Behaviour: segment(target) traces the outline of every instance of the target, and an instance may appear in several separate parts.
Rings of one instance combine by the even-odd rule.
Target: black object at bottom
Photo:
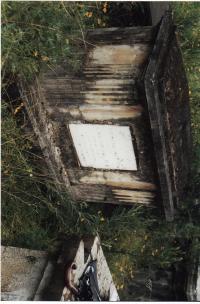
[[[96,260],[91,260],[93,261],[89,262],[87,266],[79,280],[78,293],[75,300],[80,301],[101,301],[97,278],[97,273]]]

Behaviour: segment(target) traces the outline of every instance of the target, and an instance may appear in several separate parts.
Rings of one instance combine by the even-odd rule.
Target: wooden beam
[[[116,172],[96,171],[98,170],[93,171],[89,171],[89,170],[86,172],[82,170],[69,170],[68,173],[71,181],[76,184],[97,184],[114,187],[129,189],[147,190],[154,191],[156,190],[156,185],[153,183],[149,182],[145,182],[135,175],[131,173],[120,172]]]
[[[98,121],[115,120],[130,119],[134,119],[140,116],[142,112],[143,109],[141,105],[132,106],[126,105],[87,105],[71,106],[72,105],[64,107],[60,106],[57,106],[57,112],[58,112],[65,115],[70,119],[82,120],[90,122],[91,121]],[[55,109],[51,107],[47,107],[49,114],[54,114]]]
[[[155,194],[151,192],[143,191],[134,191],[118,189],[113,189],[112,191],[114,194],[115,198],[116,198],[120,201],[124,202],[144,204],[145,206],[146,204],[148,205],[152,202],[155,196]]]
[[[161,98],[160,89],[159,83],[161,75],[159,73],[165,63],[165,57],[168,51],[169,41],[174,33],[174,29],[172,21],[170,14],[167,14],[163,20],[160,27],[153,51],[151,55],[149,65],[148,65],[145,77],[145,87],[147,99],[149,113],[152,133],[155,147],[155,153],[156,157],[161,188],[164,207],[165,214],[167,221],[172,221],[174,217],[174,207],[172,189],[172,181],[170,177],[169,165],[167,151],[166,143],[166,139],[164,131],[165,130],[164,126],[163,115],[166,111],[166,103],[163,108],[163,103]]]

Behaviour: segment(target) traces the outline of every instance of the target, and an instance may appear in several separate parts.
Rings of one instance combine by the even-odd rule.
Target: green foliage
[[[23,123],[20,116],[23,112],[23,102],[19,106],[20,98],[12,99],[7,90],[14,81],[17,83],[18,79],[23,77],[30,80],[42,69],[49,68],[54,69],[54,65],[64,60],[73,71],[77,71],[80,65],[82,52],[79,44],[86,45],[84,31],[95,26],[105,26],[106,19],[105,4],[90,2],[85,3],[71,2],[36,2],[26,1],[22,2],[4,1],[2,5],[2,79],[3,95],[10,104],[11,108],[4,102],[2,109],[2,236],[2,241],[7,244],[20,245],[35,248],[48,248],[51,240],[61,232],[69,234],[73,233],[80,234],[89,229],[82,228],[83,224],[88,227],[87,223],[92,221],[98,223],[98,219],[87,211],[86,205],[75,206],[69,199],[65,193],[57,193],[51,180],[40,171],[41,162],[44,168],[44,160],[33,152],[34,135],[30,133],[25,135],[21,128]]]
[[[88,28],[92,28],[95,26],[105,26],[106,14],[102,11],[101,4],[92,3],[80,4],[78,2],[40,1],[35,2],[29,1],[4,1],[2,4],[2,75],[25,77],[29,79],[42,68],[48,67],[54,70],[54,65],[60,62],[67,61],[75,71],[80,66],[82,50],[79,46],[81,41],[86,45],[84,31]]]
[[[3,243],[32,248],[44,249],[51,248],[55,239],[62,235],[70,235],[99,234],[102,240],[103,246],[108,257],[114,273],[117,273],[116,280],[120,284],[128,277],[126,273],[120,269],[128,270],[131,276],[135,269],[148,266],[146,262],[162,266],[168,265],[172,260],[177,261],[180,254],[177,250],[176,246],[171,246],[171,237],[169,233],[161,232],[159,227],[160,236],[156,234],[155,222],[154,218],[144,219],[145,215],[143,208],[134,208],[126,209],[122,207],[116,208],[109,219],[104,212],[102,205],[94,204],[95,205],[82,204],[78,205],[70,201],[65,193],[57,193],[49,176],[43,176],[39,169],[40,156],[33,154],[32,149],[34,141],[34,137],[24,135],[22,131],[17,126],[15,116],[9,112],[7,106],[3,103],[2,116],[2,182],[2,239]],[[168,239],[164,241],[165,247],[161,249],[162,245],[163,236],[168,235]],[[158,258],[157,249],[161,250]]]
[[[106,253],[109,259],[109,264],[113,272],[114,277],[119,289],[123,289],[124,285],[133,277],[135,272],[142,267],[148,270],[153,267],[167,268],[183,260],[187,259],[188,253],[188,244],[194,241],[195,246],[193,246],[191,254],[196,257],[200,249],[199,236],[200,236],[199,213],[199,197],[200,181],[199,174],[200,160],[199,156],[200,148],[200,97],[199,93],[200,73],[200,53],[199,49],[200,43],[200,7],[199,3],[180,2],[173,4],[174,10],[174,15],[182,51],[190,88],[190,99],[192,119],[192,128],[194,144],[193,175],[188,196],[181,204],[179,214],[173,223],[167,223],[162,220],[155,219],[155,216],[148,212],[136,212],[135,208],[128,211],[123,211],[119,218],[113,214],[101,234],[106,248]]]
[[[31,80],[41,69],[52,68],[64,60],[72,71],[76,71],[80,68],[81,57],[83,52],[80,43],[86,46],[84,31],[88,28],[106,25],[106,14],[103,10],[105,5],[100,3],[88,2],[84,4],[77,2],[59,2],[3,1],[2,6],[2,81],[3,95],[10,104],[11,109],[3,102],[2,117],[2,236],[3,242],[37,248],[48,248],[49,243],[59,232],[80,234],[83,220],[87,223],[95,218],[86,211],[83,219],[82,210],[86,206],[77,208],[69,199],[65,193],[57,193],[51,180],[41,172],[40,167],[42,161],[44,167],[44,160],[33,152],[32,146],[34,139],[32,133],[25,135],[19,127],[23,125],[19,116],[23,111],[23,103],[18,104],[19,98],[13,101],[6,89],[15,81],[17,85],[19,77]]]
[[[49,249],[54,246],[54,241],[61,235],[72,235],[99,234],[113,274],[119,289],[122,289],[128,280],[134,277],[134,273],[141,267],[147,269],[155,266],[167,268],[174,263],[181,261],[185,256],[185,242],[198,238],[200,232],[195,202],[191,203],[194,199],[195,191],[200,182],[198,175],[194,174],[193,187],[190,198],[182,206],[180,213],[175,222],[170,224],[156,218],[152,211],[134,207],[130,208],[116,207],[109,218],[102,205],[85,203],[77,205],[69,199],[66,193],[57,192],[50,177],[44,174],[40,167],[45,165],[42,157],[34,153],[34,145],[35,139],[33,133],[25,134],[16,119],[21,110],[20,106],[11,111],[7,104],[3,102],[2,109],[2,242],[6,244],[38,249]],[[80,65],[81,59],[80,43],[88,45],[83,33],[85,29],[100,26],[104,27],[109,20],[109,4],[105,2],[25,2],[4,1],[2,5],[2,61],[3,87],[5,95],[8,82],[19,77],[31,78],[42,69],[49,68],[53,69],[55,65],[64,60],[71,65],[73,71],[77,71]],[[190,85],[193,134],[196,154],[200,151],[199,110],[199,51],[199,3],[179,3],[174,4],[174,13],[178,27],[179,36]],[[195,168],[200,163],[200,159],[195,157]],[[199,249],[199,244],[195,244],[194,255]]]
[[[17,125],[15,120],[11,113],[8,110],[6,104],[3,103],[2,116],[2,241],[8,244],[14,244],[39,248],[43,248],[47,246],[49,240],[51,228],[55,221],[51,220],[53,213],[57,216],[56,204],[48,199],[42,191],[40,186],[45,182],[35,164],[38,161],[39,157],[33,155],[32,162],[29,159],[33,142],[31,137],[24,135]]]

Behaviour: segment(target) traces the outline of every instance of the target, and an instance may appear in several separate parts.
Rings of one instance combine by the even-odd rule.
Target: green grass
[[[29,80],[42,69],[49,68],[54,68],[54,65],[67,60],[68,65],[74,70],[78,70],[81,60],[82,48],[79,47],[81,41],[86,47],[84,32],[86,28],[92,28],[100,26],[106,26],[106,21],[107,17],[103,10],[103,4],[92,2],[87,2],[87,4],[82,4],[77,2],[41,1],[37,2],[27,1],[3,1],[2,6],[2,76],[9,76],[9,78],[24,77]]]
[[[199,86],[200,80],[200,3],[196,2],[178,2],[173,4],[174,10],[174,15],[177,27],[177,30],[182,51],[184,63],[189,83],[190,93],[190,100],[191,112],[192,124],[193,140],[195,148],[198,148],[200,144],[200,84]]]
[[[72,72],[77,72],[80,67],[82,51],[79,45],[84,43],[84,30],[89,27],[105,26],[107,17],[103,10],[104,6],[95,2],[84,4],[72,2],[59,2],[3,1],[2,6],[2,97],[3,102],[2,113],[2,243],[35,248],[48,248],[52,240],[60,233],[80,233],[80,222],[83,218],[82,206],[78,206],[69,200],[66,193],[57,193],[52,180],[40,169],[41,163],[45,170],[45,160],[35,152],[35,140],[33,132],[26,134],[23,130],[27,123],[27,116],[20,97],[14,96],[12,88],[17,86],[19,79],[24,78],[31,81],[37,73],[48,68],[52,69],[63,60],[67,62]],[[90,214],[84,218],[91,218]]]
[[[200,3],[196,2],[173,2],[174,15],[177,28],[178,37],[180,44],[189,85],[191,117],[191,121],[193,142],[193,162],[192,166],[191,195],[194,199],[199,200],[200,196],[200,84],[200,17]]]
[[[2,240],[3,244],[39,249],[53,250],[58,238],[67,235],[99,234],[117,285],[122,287],[133,276],[135,271],[140,268],[159,267],[165,268],[185,258],[184,241],[196,238],[200,234],[195,204],[200,186],[200,181],[198,167],[200,163],[200,137],[200,96],[199,92],[200,74],[200,56],[199,52],[200,40],[199,32],[200,26],[200,4],[192,2],[178,2],[173,5],[178,34],[190,87],[190,98],[193,140],[194,144],[193,179],[191,183],[191,192],[183,203],[179,215],[174,223],[169,224],[155,218],[152,212],[139,208],[126,209],[117,206],[111,217],[107,216],[102,205],[94,204],[77,204],[69,200],[67,193],[58,193],[51,178],[41,170],[41,164],[45,167],[45,163],[41,155],[36,153],[34,132],[24,133],[23,128],[27,121],[26,114],[19,97],[16,102],[7,96],[7,89],[11,83],[17,83],[19,78],[26,77],[30,79],[42,69],[51,68],[65,58],[70,63],[72,70],[77,71],[80,66],[81,56],[78,51],[80,39],[84,43],[83,29],[105,26],[109,19],[109,11],[105,3],[89,2],[85,3],[37,2],[18,2],[4,1],[2,9],[2,16],[3,26],[2,31],[3,91],[2,118]]]

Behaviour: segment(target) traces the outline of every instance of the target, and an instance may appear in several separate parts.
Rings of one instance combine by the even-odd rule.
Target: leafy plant
[[[57,192],[49,174],[44,173],[46,169],[41,155],[36,153],[35,138],[33,132],[25,133],[23,129],[27,119],[20,96],[11,96],[9,89],[13,84],[17,84],[19,78],[33,79],[34,75],[47,68],[53,68],[62,61],[66,61],[74,72],[79,70],[83,52],[79,45],[88,46],[83,32],[88,28],[105,27],[110,21],[109,13],[116,15],[117,8],[122,6],[117,3],[99,2],[54,2],[4,1],[2,5],[2,75],[3,85],[2,122],[2,242],[8,245],[22,246],[30,248],[50,250],[60,235],[72,235],[99,234],[118,289],[122,290],[129,279],[133,279],[135,272],[139,269],[143,268],[148,270],[152,267],[167,268],[185,258],[186,252],[186,244],[200,235],[197,210],[199,202],[197,190],[200,184],[199,173],[197,169],[200,163],[198,156],[200,150],[199,73],[199,14],[200,7],[198,3],[181,2],[173,4],[178,33],[190,86],[190,96],[194,142],[195,146],[194,171],[188,198],[181,206],[180,213],[175,222],[170,224],[158,219],[152,211],[137,207],[127,208],[117,206],[109,217],[101,204],[77,204],[68,198],[67,193]],[[125,10],[131,10],[136,6],[128,3]],[[194,254],[200,249],[197,242]]]
[[[69,199],[65,193],[57,193],[50,178],[39,167],[45,168],[44,161],[41,155],[37,155],[38,147],[34,147],[36,141],[32,131],[24,134],[23,129],[27,122],[27,118],[22,101],[17,91],[18,80],[23,77],[30,81],[37,73],[48,68],[52,69],[61,62],[66,61],[72,72],[77,71],[80,67],[82,52],[81,44],[86,46],[84,31],[95,26],[105,26],[106,14],[103,10],[105,4],[90,2],[84,3],[74,2],[40,2],[22,1],[18,2],[4,1],[2,5],[2,93],[4,101],[2,108],[2,241],[8,244],[14,244],[37,248],[48,248],[49,242],[61,231],[67,233],[80,233],[78,222],[83,222],[81,207],[77,208]],[[92,216],[85,214],[85,222],[91,220]]]
[[[76,70],[80,66],[82,52],[80,46],[80,42],[86,46],[85,36],[84,32],[87,28],[97,26],[105,26],[106,16],[100,4],[93,2],[88,2],[86,4],[75,2],[43,2],[19,1],[21,2],[4,1],[2,5],[2,70],[3,80],[7,74],[11,78],[20,76],[30,79],[43,68],[49,68],[54,69],[54,65],[60,62],[67,61],[71,68]]]

